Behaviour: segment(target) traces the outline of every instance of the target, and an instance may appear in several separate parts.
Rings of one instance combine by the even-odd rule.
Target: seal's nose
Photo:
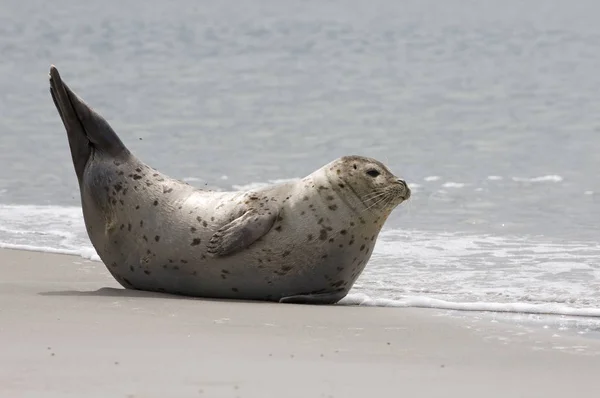
[[[407,184],[405,180],[401,179],[398,179],[397,181],[401,186],[403,188],[404,194],[403,192],[404,200],[405,200],[409,199],[411,195],[411,191]]]

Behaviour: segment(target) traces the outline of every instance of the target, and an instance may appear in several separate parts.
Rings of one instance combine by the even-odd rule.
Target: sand
[[[484,322],[475,327],[462,320],[431,309],[318,306],[203,300],[125,290],[114,281],[102,264],[70,256],[0,249],[0,397],[12,397],[392,397],[542,397],[595,396],[600,386],[600,341],[543,329],[526,332],[509,324]]]

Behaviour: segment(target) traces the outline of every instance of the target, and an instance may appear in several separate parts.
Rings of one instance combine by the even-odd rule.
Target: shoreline
[[[422,397],[438,396],[489,397],[522,396],[567,397],[575,387],[582,392],[595,392],[595,371],[600,365],[600,341],[538,328],[520,328],[503,322],[470,324],[434,309],[338,305],[318,306],[199,299],[122,289],[101,263],[72,256],[0,248],[0,347],[3,353],[0,363],[0,395],[48,397],[105,396],[142,397],[178,396],[245,397],[282,396],[290,397],[323,396],[361,397],[376,392],[380,396],[412,395]]]

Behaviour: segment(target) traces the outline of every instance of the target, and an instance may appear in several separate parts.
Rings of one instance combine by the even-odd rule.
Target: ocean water
[[[54,62],[72,88],[109,120],[129,148],[153,167],[192,184],[225,190],[240,189],[301,177],[341,155],[356,154],[376,157],[409,182],[414,196],[395,211],[385,225],[370,262],[344,303],[369,305],[420,306],[457,310],[559,316],[563,323],[576,323],[583,332],[600,328],[600,177],[600,26],[597,22],[600,6],[596,1],[520,0],[375,1],[335,0],[214,2],[185,0],[168,2],[128,0],[87,3],[73,0],[33,1],[0,4],[0,246],[72,254],[98,260],[85,232],[79,205],[79,195],[64,130],[48,92],[47,69]]]

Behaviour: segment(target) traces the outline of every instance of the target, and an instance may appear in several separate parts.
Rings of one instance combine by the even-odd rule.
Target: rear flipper
[[[56,67],[52,65],[50,69],[50,90],[54,103],[66,129],[73,162],[77,177],[80,183],[88,161],[93,155],[94,151],[100,151],[116,158],[128,156],[129,152],[105,119],[97,113],[72,91],[62,80]]]
[[[346,291],[341,290],[334,292],[298,295],[283,297],[278,301],[281,303],[308,304],[335,304],[347,295]]]

